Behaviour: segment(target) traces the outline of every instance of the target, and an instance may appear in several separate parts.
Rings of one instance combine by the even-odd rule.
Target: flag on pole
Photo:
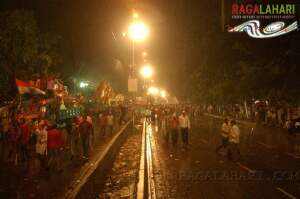
[[[21,94],[27,94],[40,95],[44,95],[47,94],[43,91],[37,88],[32,86],[27,82],[20,80],[16,79],[16,85],[18,89],[20,95]]]

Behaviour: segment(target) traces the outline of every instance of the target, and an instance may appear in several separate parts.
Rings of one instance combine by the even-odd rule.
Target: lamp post
[[[147,65],[146,65],[142,67],[140,71],[140,72],[144,79],[148,79],[152,77],[153,73],[153,68],[151,66]]]
[[[140,73],[143,78],[144,82],[143,83],[143,88],[146,89],[148,84],[147,84],[150,79],[153,75],[153,68],[149,65],[145,65],[140,69]]]
[[[148,28],[143,22],[139,21],[134,21],[129,27],[128,31],[130,38],[132,42],[132,66],[131,64],[132,70],[132,76],[135,76],[135,42],[141,42],[145,40],[149,35],[149,30]]]

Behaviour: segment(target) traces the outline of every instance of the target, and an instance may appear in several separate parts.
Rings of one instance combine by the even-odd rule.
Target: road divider
[[[151,142],[152,130],[151,124],[150,124],[144,120],[143,125],[143,132],[142,139],[141,154],[140,165],[139,176],[139,180],[137,186],[137,199],[156,199],[155,182],[154,183],[153,173],[152,152]]]
[[[64,194],[58,198],[65,199],[84,199],[95,198],[95,194],[101,185],[106,173],[110,168],[117,153],[123,142],[128,136],[127,136],[129,132],[128,128],[132,123],[132,119],[123,126],[107,145],[103,150],[99,151],[89,163],[87,166],[82,169],[77,177],[70,185]]]

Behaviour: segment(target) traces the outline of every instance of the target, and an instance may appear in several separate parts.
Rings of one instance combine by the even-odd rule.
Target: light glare
[[[145,40],[148,36],[149,34],[149,30],[148,28],[144,23],[140,22],[135,22],[131,24],[129,28],[129,34],[132,40],[133,39],[135,41],[141,41]]]
[[[149,87],[148,90],[148,94],[153,95],[158,95],[159,93],[159,89],[155,87]]]
[[[151,66],[145,65],[147,66],[142,67],[140,72],[143,77],[146,78],[150,78],[153,74],[153,70]]]

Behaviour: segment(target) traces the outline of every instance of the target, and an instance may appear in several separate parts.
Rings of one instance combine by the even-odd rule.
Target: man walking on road
[[[182,141],[186,147],[189,143],[189,137],[188,137],[190,126],[190,122],[189,118],[184,110],[183,112],[182,110],[182,113],[179,117],[179,125],[181,133]]]
[[[89,146],[89,138],[93,133],[93,129],[92,124],[91,124],[87,121],[87,117],[86,114],[83,118],[83,120],[80,124],[79,127],[79,131],[82,143],[83,151],[83,153],[84,159],[88,160]]]
[[[216,152],[217,152],[221,151],[219,150],[223,148],[225,149],[228,145],[228,139],[230,127],[229,126],[228,120],[226,117],[223,124],[222,123],[221,132],[221,138],[222,144],[216,148]]]
[[[177,146],[178,136],[178,129],[179,123],[178,119],[176,115],[176,113],[172,113],[174,114],[169,118],[168,124],[169,122],[168,126],[168,130],[170,131],[172,142],[173,147],[176,147]]]
[[[228,158],[231,160],[236,161],[240,159],[240,152],[239,148],[240,132],[239,128],[236,124],[236,121],[234,120],[231,121],[231,126],[229,134],[229,143]]]
[[[104,135],[105,137],[106,133],[107,120],[106,120],[107,118],[105,114],[106,113],[101,113],[99,116],[100,130],[100,135],[101,133],[103,137]]]
[[[112,135],[113,131],[114,123],[114,117],[111,111],[109,111],[108,115],[106,117],[107,126],[108,130],[107,128],[108,132],[108,135]]]
[[[28,168],[29,164],[29,151],[28,147],[30,138],[30,130],[28,125],[25,119],[23,118],[21,118],[20,123],[20,133],[21,131],[20,138],[20,144],[21,160],[22,160],[24,164],[26,169]]]

